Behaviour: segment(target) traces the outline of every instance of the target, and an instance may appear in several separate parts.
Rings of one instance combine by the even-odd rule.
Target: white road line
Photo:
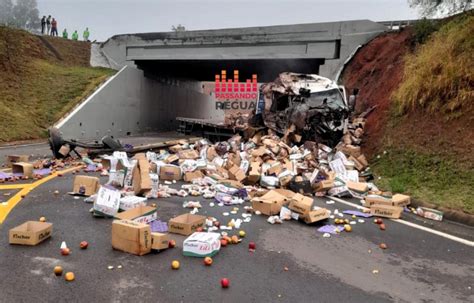
[[[437,235],[446,238],[466,245],[472,247],[474,247],[474,242],[442,232],[426,227],[400,219],[390,219],[390,220],[418,229]],[[328,198],[335,201],[355,208],[359,209],[363,209],[366,208],[360,205],[337,198],[336,197],[326,196]]]

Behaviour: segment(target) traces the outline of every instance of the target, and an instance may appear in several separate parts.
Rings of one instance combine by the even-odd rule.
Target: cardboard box
[[[259,162],[255,161],[254,161],[250,163],[250,170],[247,178],[247,182],[248,182],[251,184],[253,184],[259,181],[261,176],[261,165]]]
[[[313,189],[318,192],[326,191],[334,187],[334,180],[321,180],[313,185]]]
[[[277,176],[281,173],[283,168],[280,162],[277,162],[273,164],[272,165],[266,172],[267,175],[273,175]]]
[[[179,166],[170,165],[160,166],[159,173],[160,179],[161,181],[170,180],[180,180],[181,178],[181,170]]]
[[[168,229],[169,232],[184,235],[189,235],[196,231],[196,228],[203,227],[205,223],[206,217],[187,213],[178,216],[169,220]]]
[[[107,188],[101,186],[98,191],[97,196],[94,202],[93,208],[95,213],[106,216],[110,217],[114,217],[118,211],[120,203],[121,196],[120,191]]]
[[[96,177],[79,175],[74,177],[73,190],[74,194],[77,194],[86,196],[90,196],[94,194],[98,191],[100,187],[100,183],[99,178]]]
[[[349,189],[359,193],[364,193],[368,191],[369,189],[368,185],[367,183],[357,182],[348,181],[347,180],[346,185]]]
[[[306,215],[311,209],[313,203],[313,199],[297,193],[291,198],[290,203],[288,207],[291,210],[300,214]]]
[[[364,198],[365,202],[364,206],[369,207],[370,207],[373,205],[382,205],[393,206],[393,204],[392,199],[377,195],[368,195]]]
[[[401,194],[396,194],[392,196],[392,202],[394,206],[401,206],[401,207],[410,205],[411,201],[410,196],[405,195]]]
[[[133,173],[133,186],[135,194],[138,195],[144,194],[152,189],[152,183],[149,175],[150,167],[148,159],[139,157],[137,164],[134,168]],[[145,155],[142,157],[146,157]]]
[[[346,145],[345,145],[339,150],[341,151],[345,154],[349,156],[353,156],[353,157],[357,158],[361,155],[361,151],[360,146]]]
[[[290,182],[293,178],[294,177],[291,171],[286,170],[278,175],[279,182],[281,187],[286,187]]]
[[[18,162],[29,162],[29,156],[27,155],[10,155],[6,156],[6,164],[8,167],[12,167],[12,164]]]
[[[9,244],[30,245],[36,245],[43,241],[51,236],[53,223],[32,221],[28,221],[24,223],[9,230]]]
[[[222,179],[224,180],[219,180],[218,183],[226,185],[228,187],[230,187],[240,189],[244,187],[244,185],[238,181],[234,180]]]
[[[319,208],[319,209],[312,210],[310,211],[305,215],[301,216],[301,217],[305,223],[310,224],[327,219],[330,215],[330,213],[327,209],[323,208]]]
[[[199,153],[195,150],[189,149],[187,150],[182,150],[178,152],[178,155],[179,159],[198,159],[199,157]]]
[[[168,148],[168,150],[174,153],[178,153],[179,151],[183,150],[183,149],[182,145],[178,144],[177,144],[175,145],[174,145]]]
[[[187,182],[191,182],[196,179],[204,178],[204,174],[199,170],[195,170],[197,171],[187,172],[184,175],[184,181]]]
[[[396,218],[396,219],[400,218],[404,208],[395,206],[383,205],[375,204],[370,207],[370,213],[375,216],[391,218]]]
[[[171,163],[179,160],[179,156],[175,154],[170,154],[169,156],[164,159],[164,163],[165,162],[169,164]]]
[[[140,223],[149,223],[157,219],[157,210],[155,207],[147,206],[139,206],[137,207],[136,207],[120,213],[115,216],[118,219],[125,220],[129,220]]]
[[[219,155],[217,153],[214,146],[210,146],[207,148],[206,155],[208,161],[214,161],[212,160]]]
[[[169,243],[170,239],[168,234],[154,232],[150,234],[152,239],[151,249],[156,250],[163,250],[169,248]]]
[[[146,206],[146,204],[147,198],[143,197],[133,196],[125,196],[120,199],[119,209],[123,210],[124,211],[132,209],[141,206]]]
[[[212,232],[196,232],[183,241],[183,256],[200,257],[211,257],[218,253],[220,249],[221,244],[220,239],[220,234]]]
[[[288,198],[275,190],[271,190],[267,192],[267,193],[260,197],[256,197],[252,199],[252,207],[254,211],[260,211],[261,213],[269,216],[279,214],[282,206],[286,204],[288,200]]]
[[[29,163],[23,162],[15,162],[17,163],[12,163],[12,173],[15,174],[21,174],[26,177],[33,177],[33,165]]]
[[[137,255],[145,255],[151,251],[151,230],[149,225],[128,220],[114,220],[112,224],[112,248]]]
[[[237,181],[242,182],[246,177],[245,173],[237,166],[233,165],[228,171],[229,175],[229,178]]]

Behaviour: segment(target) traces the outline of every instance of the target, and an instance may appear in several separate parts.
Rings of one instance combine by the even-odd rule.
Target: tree
[[[11,25],[13,20],[12,9],[13,11],[13,4],[12,0],[0,0],[0,25]]]
[[[472,8],[472,0],[408,0],[410,7],[418,9],[422,17],[432,17],[436,16],[440,17],[447,16],[466,11]]]
[[[174,24],[171,29],[172,29],[172,31],[178,32],[182,32],[186,30],[185,28],[186,27],[180,24],[178,24],[175,28]]]
[[[0,23],[8,26],[12,26],[28,30],[37,30],[40,26],[39,12],[37,8],[37,0],[17,0],[14,2],[11,0],[0,0]]]

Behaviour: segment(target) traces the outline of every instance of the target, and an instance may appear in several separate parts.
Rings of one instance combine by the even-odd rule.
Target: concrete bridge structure
[[[108,134],[121,137],[146,132],[170,130],[176,127],[175,116],[208,119],[215,121],[223,120],[223,111],[215,109],[215,98],[203,89],[203,83],[214,81],[214,76],[224,70],[231,74],[233,70],[239,70],[240,80],[250,78],[252,74],[257,74],[259,82],[270,82],[281,72],[287,71],[305,73],[315,73],[329,78],[336,79],[344,64],[359,47],[386,30],[387,26],[367,20],[351,21],[211,30],[130,34],[113,36],[102,44],[93,44],[91,62],[92,66],[103,66],[119,70],[117,74],[110,79],[72,112],[57,123],[64,136],[84,139],[95,138]]]

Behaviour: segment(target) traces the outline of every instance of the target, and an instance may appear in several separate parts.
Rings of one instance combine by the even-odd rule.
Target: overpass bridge
[[[214,81],[214,77],[222,70],[226,70],[230,73],[237,69],[242,79],[250,79],[252,74],[257,74],[259,82],[267,82],[273,80],[280,72],[287,71],[306,73],[315,73],[330,78],[335,78],[345,62],[359,47],[386,30],[386,25],[366,20],[272,26],[209,30],[127,34],[114,36],[100,45],[93,45],[91,63],[95,65],[110,67],[119,70],[117,74],[70,114],[62,119],[57,125],[65,136],[85,139],[108,135],[122,136],[150,131],[170,130],[176,127],[175,116],[216,120],[223,119],[223,112],[214,108],[215,100],[211,94],[204,89],[204,83]]]

